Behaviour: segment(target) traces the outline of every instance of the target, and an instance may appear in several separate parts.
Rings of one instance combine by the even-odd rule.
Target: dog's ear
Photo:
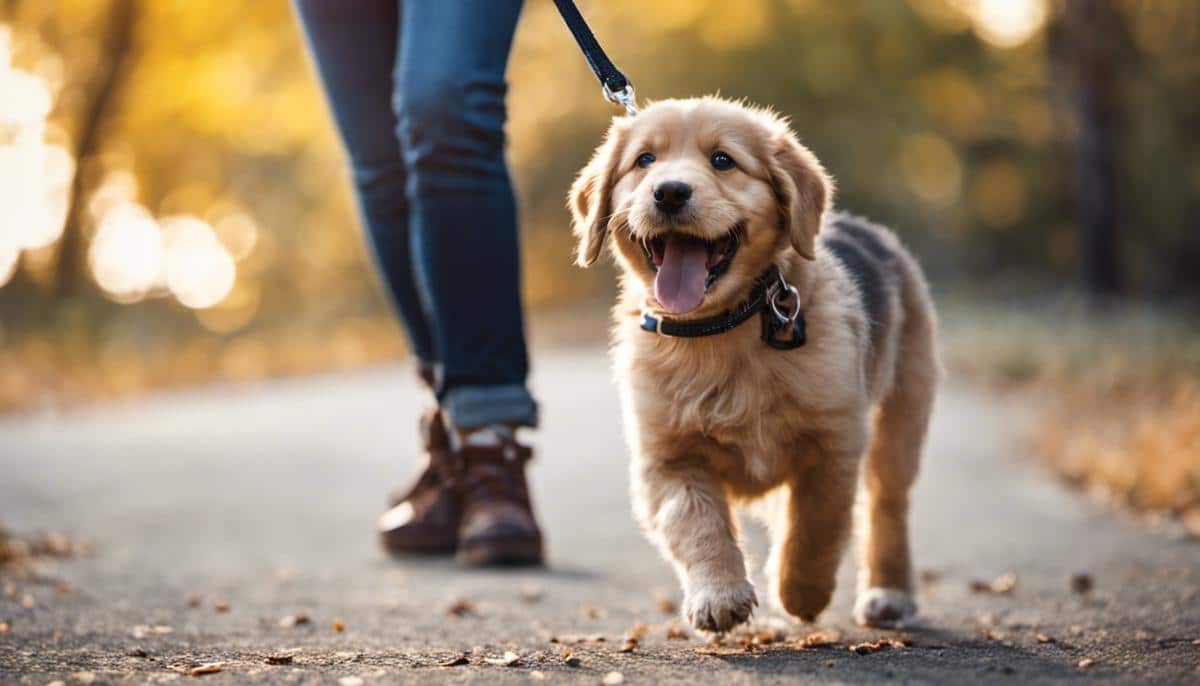
[[[833,183],[814,154],[800,143],[789,129],[785,128],[776,135],[769,163],[770,174],[778,201],[781,227],[788,232],[791,244],[800,255],[809,260],[815,259],[815,240],[821,226],[826,209],[832,203]]]
[[[607,133],[604,141],[577,177],[570,190],[568,206],[571,210],[573,230],[579,240],[576,261],[579,266],[586,267],[595,262],[602,250],[612,212],[611,207],[611,192],[614,177],[627,134],[627,129],[620,120],[614,120]]]

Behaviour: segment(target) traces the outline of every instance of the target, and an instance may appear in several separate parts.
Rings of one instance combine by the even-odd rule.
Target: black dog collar
[[[645,331],[663,336],[682,338],[692,338],[716,335],[732,330],[757,314],[761,315],[762,326],[761,337],[767,344],[776,349],[787,350],[803,346],[806,341],[805,322],[798,294],[795,288],[786,282],[777,265],[773,264],[765,273],[756,279],[749,298],[735,308],[715,316],[699,320],[677,321],[656,317],[648,312],[642,313],[641,328]]]

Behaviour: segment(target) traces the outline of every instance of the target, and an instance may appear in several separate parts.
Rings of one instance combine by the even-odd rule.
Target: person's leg
[[[434,383],[432,370],[437,359],[424,306],[417,292],[409,236],[410,207],[406,195],[407,174],[396,133],[396,118],[392,107],[393,71],[400,37],[398,0],[296,0],[295,5],[350,161],[360,208],[375,258],[405,326],[421,375],[432,389]],[[432,553],[453,553],[457,547],[461,496],[444,480],[438,459],[449,440],[436,407],[422,417],[420,432],[427,463],[413,486],[389,499],[390,508],[378,525],[382,543],[393,554]]]
[[[396,132],[396,119],[391,102],[393,90],[392,74],[398,50],[399,8],[397,0],[295,0],[295,8],[301,21],[339,131],[350,160],[359,207],[368,232],[373,254],[405,326],[412,350],[422,368],[430,368],[437,359],[426,314],[416,288],[409,234],[410,207],[405,193],[407,174]]]
[[[411,213],[412,247],[419,284],[429,312],[434,355],[438,362],[437,394],[451,425],[461,432],[492,425],[535,426],[537,418],[536,406],[525,385],[528,368],[520,294],[519,251],[515,201],[504,156],[505,69],[521,5],[520,0],[402,0],[400,53],[396,63],[395,102],[399,135],[408,172],[407,187]]]

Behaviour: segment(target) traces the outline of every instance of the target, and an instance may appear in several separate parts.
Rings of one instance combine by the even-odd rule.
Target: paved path
[[[274,683],[385,682],[598,683],[611,671],[621,672],[625,683],[762,683],[895,681],[1027,683],[1077,679],[1169,683],[1200,683],[1200,546],[1146,532],[1062,489],[1022,455],[1013,410],[969,388],[950,385],[941,396],[915,502],[915,548],[919,567],[939,576],[922,590],[923,621],[908,631],[913,646],[860,656],[845,644],[892,634],[849,627],[849,569],[821,626],[842,631],[841,645],[817,649],[779,643],[751,653],[733,647],[704,654],[698,641],[666,640],[672,618],[658,609],[657,595],[676,595],[673,575],[636,530],[629,513],[617,400],[602,351],[573,351],[539,355],[535,385],[545,405],[533,481],[552,556],[547,571],[462,572],[446,561],[390,562],[377,549],[370,529],[385,495],[414,466],[415,416],[425,400],[400,367],[158,396],[116,407],[0,420],[0,519],[16,530],[64,529],[91,541],[94,555],[57,564],[50,571],[75,587],[68,594],[44,583],[9,578],[13,595],[0,595],[0,619],[12,628],[0,636],[0,683],[81,682],[139,682],[180,679],[173,667],[221,661],[222,672],[202,677],[206,683]],[[1017,588],[1006,596],[969,592],[969,580],[993,578],[1013,570]],[[550,636],[601,634],[607,641],[570,646],[581,665],[566,666]],[[638,621],[653,628],[635,652],[620,653],[621,636]],[[1091,574],[1096,589],[1086,596],[1071,592],[1068,580],[1077,571]],[[476,613],[449,619],[444,610],[458,598],[475,603]],[[482,663],[510,649],[524,658],[511,668]],[[134,638],[137,625],[169,625],[171,633]],[[289,649],[292,665],[265,665],[265,655]],[[469,666],[436,666],[461,651],[473,652]],[[280,627],[281,616],[305,611],[311,623]],[[751,547],[761,561],[764,541],[751,530]],[[789,627],[789,635],[802,638],[812,627]],[[330,627],[336,616],[346,625],[340,634]],[[201,607],[188,607],[192,595],[204,597]]]

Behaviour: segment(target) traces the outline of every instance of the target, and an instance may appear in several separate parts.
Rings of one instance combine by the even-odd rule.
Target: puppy
[[[676,569],[686,596],[681,610],[693,628],[724,632],[749,618],[758,601],[741,550],[734,504],[763,516],[773,536],[768,568],[772,597],[793,617],[813,621],[829,604],[859,485],[865,495],[856,622],[893,627],[916,613],[907,525],[908,495],[915,478],[939,372],[935,349],[935,317],[922,271],[889,230],[830,210],[833,188],[829,176],[782,119],[770,112],[715,98],[659,101],[635,116],[615,118],[604,141],[572,186],[569,199],[581,266],[591,265],[610,244],[620,267],[620,294],[615,316],[613,349],[631,458],[632,492],[637,518]]]

